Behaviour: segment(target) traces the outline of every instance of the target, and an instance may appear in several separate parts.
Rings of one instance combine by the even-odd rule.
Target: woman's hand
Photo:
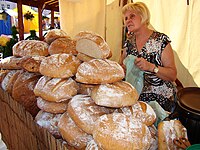
[[[137,67],[141,70],[146,71],[151,71],[152,72],[155,66],[155,65],[149,62],[143,58],[142,57],[138,57],[134,60],[136,61],[134,62]]]

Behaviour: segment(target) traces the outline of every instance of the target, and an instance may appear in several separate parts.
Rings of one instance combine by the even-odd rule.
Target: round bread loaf
[[[64,54],[55,54],[48,57],[45,58],[47,59],[43,59],[40,65],[40,66],[39,70],[41,74],[47,76],[57,78],[68,78],[74,76],[76,74],[78,66],[81,64],[80,60],[74,56],[70,54],[66,54],[62,53]]]
[[[48,47],[49,45],[45,42],[37,40],[22,40],[18,42],[14,45],[12,49],[13,51],[13,55],[18,57],[29,56],[45,56],[49,55],[48,51]]]
[[[125,77],[123,69],[117,62],[106,59],[105,60],[99,59],[93,59],[87,62],[84,62],[78,67],[76,75],[76,81],[87,84],[100,84],[111,83],[115,82],[120,81]]]
[[[37,83],[34,89],[34,91],[35,95],[44,99],[45,100],[53,102],[59,102],[66,101],[70,99],[75,95],[76,95],[78,90],[78,86],[76,82],[71,78],[66,79],[56,78],[51,78],[46,76],[42,76]]]
[[[59,132],[58,127],[58,123],[60,119],[62,114],[53,114],[40,110],[36,116],[35,118],[35,122],[41,127],[47,129],[53,136],[57,138],[61,138],[61,134]]]
[[[167,149],[174,150],[178,150],[178,147],[174,144],[173,140],[176,138],[180,138],[183,137],[187,138],[187,131],[185,127],[183,126],[179,120],[172,120],[168,121],[164,121],[159,123],[158,126],[158,149],[161,150]]]
[[[110,84],[103,84],[96,86],[92,89],[91,96],[97,105],[109,107],[119,108],[121,107],[130,106],[136,103],[139,97],[137,91],[132,85],[125,81],[119,81],[121,82],[117,82]]]
[[[107,114],[102,116],[96,121],[93,132],[93,137],[97,144],[103,149],[124,150],[122,149],[139,150],[147,150],[150,146],[149,140],[151,139],[151,135],[149,130],[147,126],[143,124],[138,120],[134,120],[131,118],[121,113],[113,113],[111,114]]]
[[[49,30],[46,35],[44,41],[48,43],[49,45],[55,40],[59,38],[70,38],[68,34],[62,30],[60,29],[51,29],[53,30]]]
[[[42,97],[37,97],[37,106],[42,110],[46,112],[52,113],[53,114],[64,113],[67,109],[68,102],[67,101],[61,102],[57,103],[59,102],[53,102],[47,101],[41,98]]]
[[[111,51],[108,45],[104,39],[104,38],[99,35],[98,34],[86,31],[80,31],[75,37],[75,38],[77,41],[76,45],[76,49],[77,51],[87,55],[91,57],[97,58],[104,59],[108,58],[111,54],[110,55]]]
[[[78,149],[84,149],[86,146],[88,141],[89,141],[93,138],[91,137],[93,136],[89,135],[80,129],[69,116],[67,112],[65,112],[61,117],[59,122],[58,124],[59,130],[64,140],[65,139],[68,143],[68,144]]]
[[[50,55],[54,54],[65,53],[70,54],[77,55],[78,52],[76,50],[76,41],[70,38],[59,38],[55,40],[50,44],[50,45],[48,49]]]
[[[41,76],[41,75],[33,73],[25,72],[24,72],[20,74],[14,83],[12,90],[12,95],[13,99],[17,101],[24,106],[27,111],[31,113],[34,118],[36,114],[37,114],[40,109],[37,106],[37,102],[36,97],[33,91],[34,88],[36,84]]]
[[[131,106],[127,107],[120,108],[122,112],[126,115],[131,116],[131,117],[139,119],[140,121],[148,126],[152,125],[156,120],[156,115],[154,111],[150,105],[144,102],[140,101],[135,104]]]
[[[21,65],[20,67],[19,63],[21,59],[22,58],[18,58],[14,56],[10,56],[8,57],[7,57],[3,59],[1,59],[0,64],[0,68],[5,69],[21,69]]]
[[[93,130],[93,127],[95,122],[101,115],[110,113],[114,111],[115,110],[99,106],[95,104],[93,100],[89,96],[85,95],[77,95],[73,97],[70,102],[69,102],[67,111],[69,115],[79,128],[80,128],[84,131],[89,134],[92,134]]]

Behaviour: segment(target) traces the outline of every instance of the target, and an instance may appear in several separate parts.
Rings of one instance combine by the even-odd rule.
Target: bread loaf
[[[89,134],[92,134],[93,130],[93,127],[95,122],[101,115],[110,113],[114,111],[115,110],[99,106],[95,104],[93,100],[89,96],[85,95],[78,95],[74,96],[70,102],[69,102],[67,111],[69,115],[79,128],[80,128],[84,131]]]
[[[75,75],[77,71],[77,69],[80,64],[81,63],[79,59],[74,56],[70,54],[66,54],[62,53],[64,54],[55,54],[50,56],[45,59],[43,59],[40,65],[40,66],[39,70],[41,74],[47,76],[57,78],[67,78],[71,77]]]
[[[67,33],[60,29],[51,29],[53,30],[49,30],[46,35],[44,41],[48,43],[49,45],[55,40],[58,38],[70,38]]]
[[[53,102],[59,102],[66,101],[70,99],[75,95],[76,95],[78,90],[78,86],[76,82],[71,78],[67,79],[56,78],[52,78],[45,76],[44,76],[40,78],[36,85],[34,89],[34,92],[36,96],[41,97],[45,100]]]
[[[17,101],[23,105],[27,111],[31,113],[34,118],[37,113],[38,113],[39,109],[37,106],[37,104],[36,97],[33,91],[34,88],[37,82],[41,76],[41,75],[36,74],[34,73],[24,72],[20,74],[16,80],[13,86],[12,93],[12,95],[13,99]]]
[[[93,57],[91,57],[82,53],[79,52],[77,55],[77,58],[84,62],[87,62],[93,59],[96,59]]]
[[[87,62],[84,62],[78,67],[76,75],[76,81],[87,84],[102,84],[111,83],[115,82],[120,81],[125,77],[123,69],[117,62],[105,59],[106,60],[98,59],[93,59]]]
[[[53,102],[47,101],[41,98],[42,97],[37,97],[37,106],[42,110],[46,112],[48,112],[53,114],[57,114],[61,113],[59,114],[66,112],[67,110],[68,103],[67,101],[61,102],[57,103],[59,102]]]
[[[5,69],[21,69],[20,65],[19,67],[19,63],[21,59],[22,58],[18,58],[14,56],[11,56],[7,57],[1,60],[0,63],[0,68]]]
[[[88,141],[89,141],[93,138],[91,137],[93,136],[89,135],[76,126],[76,124],[74,122],[69,116],[67,112],[65,112],[61,117],[59,122],[58,124],[59,130],[64,140],[65,139],[68,143],[68,144],[76,148],[77,149],[85,149],[86,146]]]
[[[7,73],[11,71],[9,70],[0,70],[0,85],[7,74]]]
[[[121,82],[117,82],[110,84],[103,84],[96,86],[92,89],[91,96],[97,105],[109,107],[119,108],[121,107],[130,106],[136,103],[139,97],[137,91],[132,85],[125,81],[119,81]]]
[[[34,40],[22,40],[18,42],[13,46],[12,50],[13,48],[13,55],[17,57],[30,56],[45,56],[49,55],[48,50],[48,46],[50,46],[46,43],[42,41]]]
[[[124,150],[122,149],[139,150],[146,150],[150,147],[150,143],[149,142],[151,138],[151,136],[150,132],[148,128],[145,124],[143,124],[138,120],[134,120],[127,116],[121,113],[113,113],[111,114],[107,114],[102,116],[96,121],[93,132],[93,137],[97,144],[103,149]]]
[[[55,40],[50,44],[50,45],[48,49],[50,55],[54,54],[65,53],[70,54],[77,55],[78,52],[76,50],[76,41],[70,38],[59,38]]]
[[[58,129],[58,123],[60,119],[62,114],[53,114],[40,110],[36,116],[35,118],[35,122],[42,128],[46,129],[56,138],[61,138],[61,135]]]
[[[92,140],[88,142],[86,147],[85,150],[102,150],[97,144],[94,140],[93,138]]]
[[[173,142],[173,141],[175,138],[179,138],[183,137],[187,138],[187,131],[185,127],[183,126],[179,120],[171,120],[169,121],[164,121],[159,123],[158,126],[158,150],[165,150],[169,149],[178,150],[178,148]]]
[[[127,107],[120,108],[122,112],[126,115],[131,116],[131,117],[139,119],[140,121],[148,126],[152,125],[156,120],[156,115],[154,111],[151,106],[144,102],[140,101],[137,102],[137,103],[131,106]]]
[[[108,45],[104,39],[104,38],[99,35],[98,34],[86,31],[80,31],[75,37],[75,38],[77,41],[76,46],[76,50],[81,53],[85,54],[91,57],[97,58],[104,59],[108,58],[111,54],[110,55],[111,51]]]
[[[80,83],[78,84],[79,86],[78,94],[87,95],[89,95],[90,97],[92,89],[96,86],[95,85],[89,84],[84,84]]]
[[[39,73],[39,69],[41,61],[47,57],[41,56],[25,56],[19,61],[19,66],[20,64],[21,68],[29,72],[32,72]]]

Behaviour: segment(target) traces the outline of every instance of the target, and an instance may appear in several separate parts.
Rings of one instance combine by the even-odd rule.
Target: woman
[[[126,42],[124,50],[121,57],[121,63],[127,57],[125,56],[131,55],[138,56],[135,60],[135,66],[144,71],[144,86],[140,95],[139,100],[148,102],[155,100],[167,111],[172,112],[175,105],[176,89],[173,83],[176,80],[177,72],[174,60],[173,51],[170,42],[171,42],[167,35],[150,29],[148,27],[150,23],[150,13],[147,7],[144,3],[140,2],[135,3],[130,3],[126,5],[122,8],[122,12],[124,20],[124,23],[128,30],[129,35]]]

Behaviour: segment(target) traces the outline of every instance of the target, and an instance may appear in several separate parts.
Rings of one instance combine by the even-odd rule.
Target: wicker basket
[[[33,118],[30,113],[25,110],[24,107],[17,102],[13,100],[9,94],[5,92],[0,88],[0,131],[2,134],[2,138],[6,145],[7,145],[8,149],[13,150],[13,149],[18,150],[65,150],[69,149],[66,144],[65,144],[60,140],[57,139],[53,136],[45,129],[41,128],[35,123]]]

